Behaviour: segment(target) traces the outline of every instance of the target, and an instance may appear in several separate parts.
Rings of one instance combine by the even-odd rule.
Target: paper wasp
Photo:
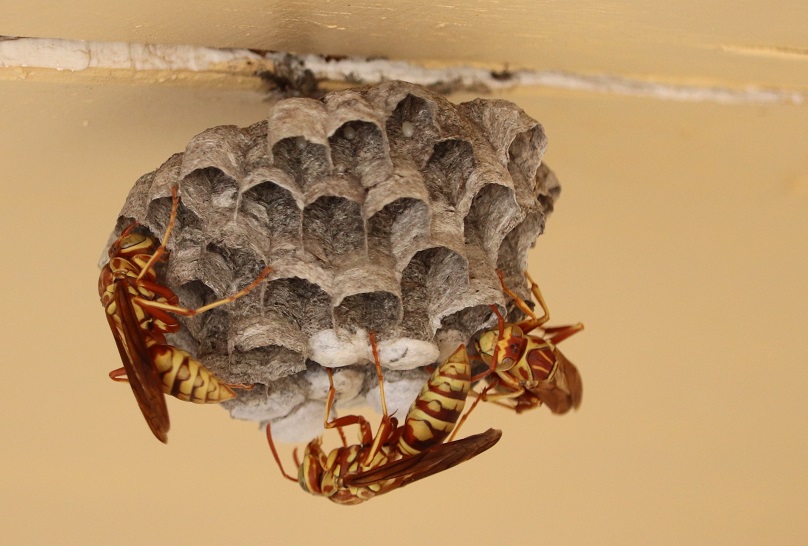
[[[473,382],[486,376],[488,385],[482,395],[485,400],[493,400],[520,413],[544,404],[554,413],[562,414],[580,406],[582,395],[582,383],[580,374],[577,369],[556,347],[558,343],[583,329],[583,324],[552,327],[543,326],[549,319],[549,311],[538,286],[526,271],[525,275],[531,286],[531,292],[543,311],[543,315],[539,318],[528,305],[505,285],[501,271],[499,273],[500,281],[505,292],[529,318],[517,323],[507,323],[495,305],[491,307],[499,320],[497,328],[486,330],[476,335],[468,350],[471,361],[482,360],[489,369],[473,378]]]
[[[163,239],[159,244],[153,237],[132,231],[139,225],[133,221],[110,247],[108,264],[103,267],[99,279],[99,294],[124,367],[109,372],[110,378],[117,381],[127,381],[149,426],[156,437],[165,444],[170,425],[164,393],[188,401],[199,403],[216,403],[235,397],[234,388],[251,388],[244,385],[227,384],[221,381],[189,353],[166,343],[165,334],[177,332],[180,328],[179,321],[169,313],[190,317],[205,312],[243,296],[258,285],[272,271],[267,266],[250,285],[233,295],[195,309],[180,307],[178,298],[171,289],[158,283],[155,264],[167,261],[169,253],[166,244],[175,223],[179,205],[177,186],[172,188],[172,206],[169,220]]]
[[[327,453],[322,449],[322,438],[316,438],[307,445],[301,462],[295,457],[298,473],[297,479],[285,472],[274,444],[269,423],[267,427],[267,438],[274,457],[283,475],[289,480],[296,481],[309,493],[323,496],[336,503],[349,505],[357,504],[447,469],[472,458],[493,446],[501,438],[501,431],[494,429],[453,442],[443,443],[454,427],[463,410],[471,385],[470,365],[465,347],[461,347],[442,364],[436,368],[408,411],[403,425],[399,426],[395,418],[388,415],[385,398],[382,373],[374,334],[370,333],[370,341],[379,383],[383,417],[374,437],[368,420],[359,415],[350,415],[330,420],[336,392],[330,368],[328,372],[330,386],[326,406],[324,425],[326,429],[337,428],[344,445]],[[341,428],[354,424],[359,426],[361,444],[348,445]]]

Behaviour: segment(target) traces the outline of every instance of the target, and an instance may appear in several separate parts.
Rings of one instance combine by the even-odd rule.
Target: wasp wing
[[[129,299],[128,291],[128,280],[115,281],[115,301],[118,320],[107,314],[107,318],[113,333],[129,383],[143,415],[153,433],[161,442],[166,443],[170,423],[160,376],[153,362],[144,338],[135,312]]]
[[[578,409],[582,399],[582,379],[578,370],[557,348],[554,353],[557,368],[552,379],[539,385],[535,393],[552,412],[558,414],[566,413],[571,409]]]
[[[490,429],[485,432],[452,442],[431,447],[415,455],[402,458],[374,469],[351,476],[345,476],[344,485],[355,487],[367,486],[388,480],[401,480],[399,486],[403,486],[450,468],[470,459],[489,449],[498,442],[502,434],[500,430]]]

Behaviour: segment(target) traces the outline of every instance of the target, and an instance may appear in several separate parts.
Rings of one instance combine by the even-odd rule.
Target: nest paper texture
[[[540,161],[547,144],[542,126],[509,101],[480,99],[457,105],[417,85],[391,81],[375,86],[334,92],[321,99],[293,98],[276,102],[266,120],[246,128],[223,126],[207,129],[155,171],[140,178],[125,201],[113,238],[134,219],[159,238],[163,236],[169,216],[171,187],[178,184],[182,204],[168,245],[172,255],[160,278],[178,294],[182,305],[194,308],[233,293],[253,280],[265,264],[274,269],[266,282],[239,300],[183,322],[183,329],[168,341],[189,351],[226,382],[257,384],[226,405],[234,418],[271,422],[278,440],[303,441],[321,433],[328,382],[323,366],[341,369],[335,373],[339,406],[380,405],[367,332],[376,331],[389,409],[403,415],[429,375],[420,368],[441,360],[483,327],[492,325],[491,303],[510,310],[495,271],[501,268],[510,287],[527,298],[523,273],[529,248],[533,246],[559,193],[557,179]]]

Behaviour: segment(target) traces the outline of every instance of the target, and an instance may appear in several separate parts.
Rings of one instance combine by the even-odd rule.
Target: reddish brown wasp
[[[543,327],[549,319],[549,311],[538,286],[526,271],[525,275],[531,286],[531,292],[544,313],[539,318],[527,304],[505,285],[501,272],[499,272],[503,290],[528,317],[520,322],[507,324],[495,305],[491,307],[498,318],[498,328],[483,331],[475,337],[469,351],[471,361],[482,360],[489,369],[473,378],[473,382],[486,376],[488,384],[484,392],[484,400],[491,400],[520,412],[545,404],[554,413],[562,414],[580,405],[582,396],[582,381],[578,370],[557,348],[557,344],[583,329],[582,323],[555,327]]]
[[[357,504],[450,468],[472,458],[493,446],[501,438],[501,431],[494,429],[453,442],[443,443],[454,427],[463,410],[471,385],[470,365],[465,347],[461,347],[433,372],[409,410],[403,425],[398,426],[396,419],[388,415],[384,393],[382,373],[374,334],[369,334],[379,383],[383,417],[374,437],[368,420],[357,414],[329,420],[336,393],[330,368],[328,372],[330,384],[324,423],[326,429],[337,428],[343,441],[343,446],[326,453],[322,448],[322,438],[317,438],[307,445],[301,463],[295,455],[298,472],[297,479],[285,472],[274,444],[269,424],[267,427],[267,438],[274,457],[283,475],[289,480],[296,481],[309,493],[324,496],[334,502],[348,505]],[[358,424],[361,440],[361,444],[347,445],[341,427]]]
[[[250,285],[233,295],[195,309],[189,309],[179,306],[178,298],[169,288],[158,283],[155,265],[168,259],[166,244],[175,223],[179,204],[177,186],[172,189],[172,207],[167,228],[160,245],[152,236],[132,232],[139,224],[133,223],[125,229],[109,250],[110,261],[102,268],[98,291],[124,366],[109,373],[112,380],[129,382],[141,410],[154,435],[165,444],[170,425],[164,394],[169,394],[183,400],[199,403],[215,403],[235,397],[234,388],[252,388],[244,385],[227,384],[221,381],[186,351],[166,343],[165,334],[177,332],[181,325],[170,313],[191,317],[235,300],[256,287],[272,271],[266,267]]]

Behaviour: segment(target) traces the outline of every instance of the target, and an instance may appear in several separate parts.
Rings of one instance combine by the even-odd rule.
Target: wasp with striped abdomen
[[[109,372],[112,379],[129,383],[140,408],[151,430],[158,439],[165,443],[170,425],[164,394],[169,394],[183,400],[199,403],[216,403],[235,397],[234,388],[252,388],[244,385],[228,384],[221,381],[189,353],[167,343],[165,335],[179,331],[181,325],[172,314],[191,317],[236,300],[257,286],[272,271],[267,266],[250,285],[235,294],[195,309],[181,307],[177,296],[166,286],[159,284],[155,267],[157,263],[167,261],[169,253],[166,244],[175,223],[179,205],[179,196],[176,185],[172,190],[172,206],[169,221],[163,239],[160,243],[153,237],[133,231],[139,224],[131,223],[110,247],[109,254],[110,260],[102,269],[99,279],[99,294],[124,367]]]
[[[331,420],[331,413],[336,393],[330,368],[328,372],[330,386],[326,406],[324,425],[326,429],[338,428],[344,445],[326,453],[322,447],[322,438],[316,438],[307,445],[301,462],[295,458],[299,473],[296,478],[286,473],[275,448],[269,423],[267,427],[267,438],[274,457],[282,473],[287,479],[298,482],[304,490],[312,494],[323,496],[336,503],[350,505],[357,504],[455,466],[474,457],[493,446],[501,438],[501,431],[492,429],[454,442],[444,443],[461,415],[471,386],[470,363],[463,345],[434,371],[411,406],[401,427],[387,412],[382,372],[374,334],[370,333],[370,339],[380,390],[382,417],[378,430],[374,436],[369,422],[361,415],[349,415]],[[361,444],[348,445],[342,432],[343,426],[358,425]]]
[[[557,344],[583,329],[583,324],[549,327],[544,326],[551,316],[538,286],[526,271],[525,276],[531,286],[531,292],[544,314],[538,317],[528,304],[506,286],[501,272],[498,273],[504,291],[528,318],[516,323],[507,323],[496,306],[491,306],[498,320],[497,328],[485,330],[476,335],[468,348],[471,361],[483,361],[488,370],[474,377],[473,381],[484,378],[488,382],[483,399],[495,401],[519,412],[545,405],[554,413],[562,414],[580,406],[582,395],[582,383],[580,374],[577,369],[557,348]]]

